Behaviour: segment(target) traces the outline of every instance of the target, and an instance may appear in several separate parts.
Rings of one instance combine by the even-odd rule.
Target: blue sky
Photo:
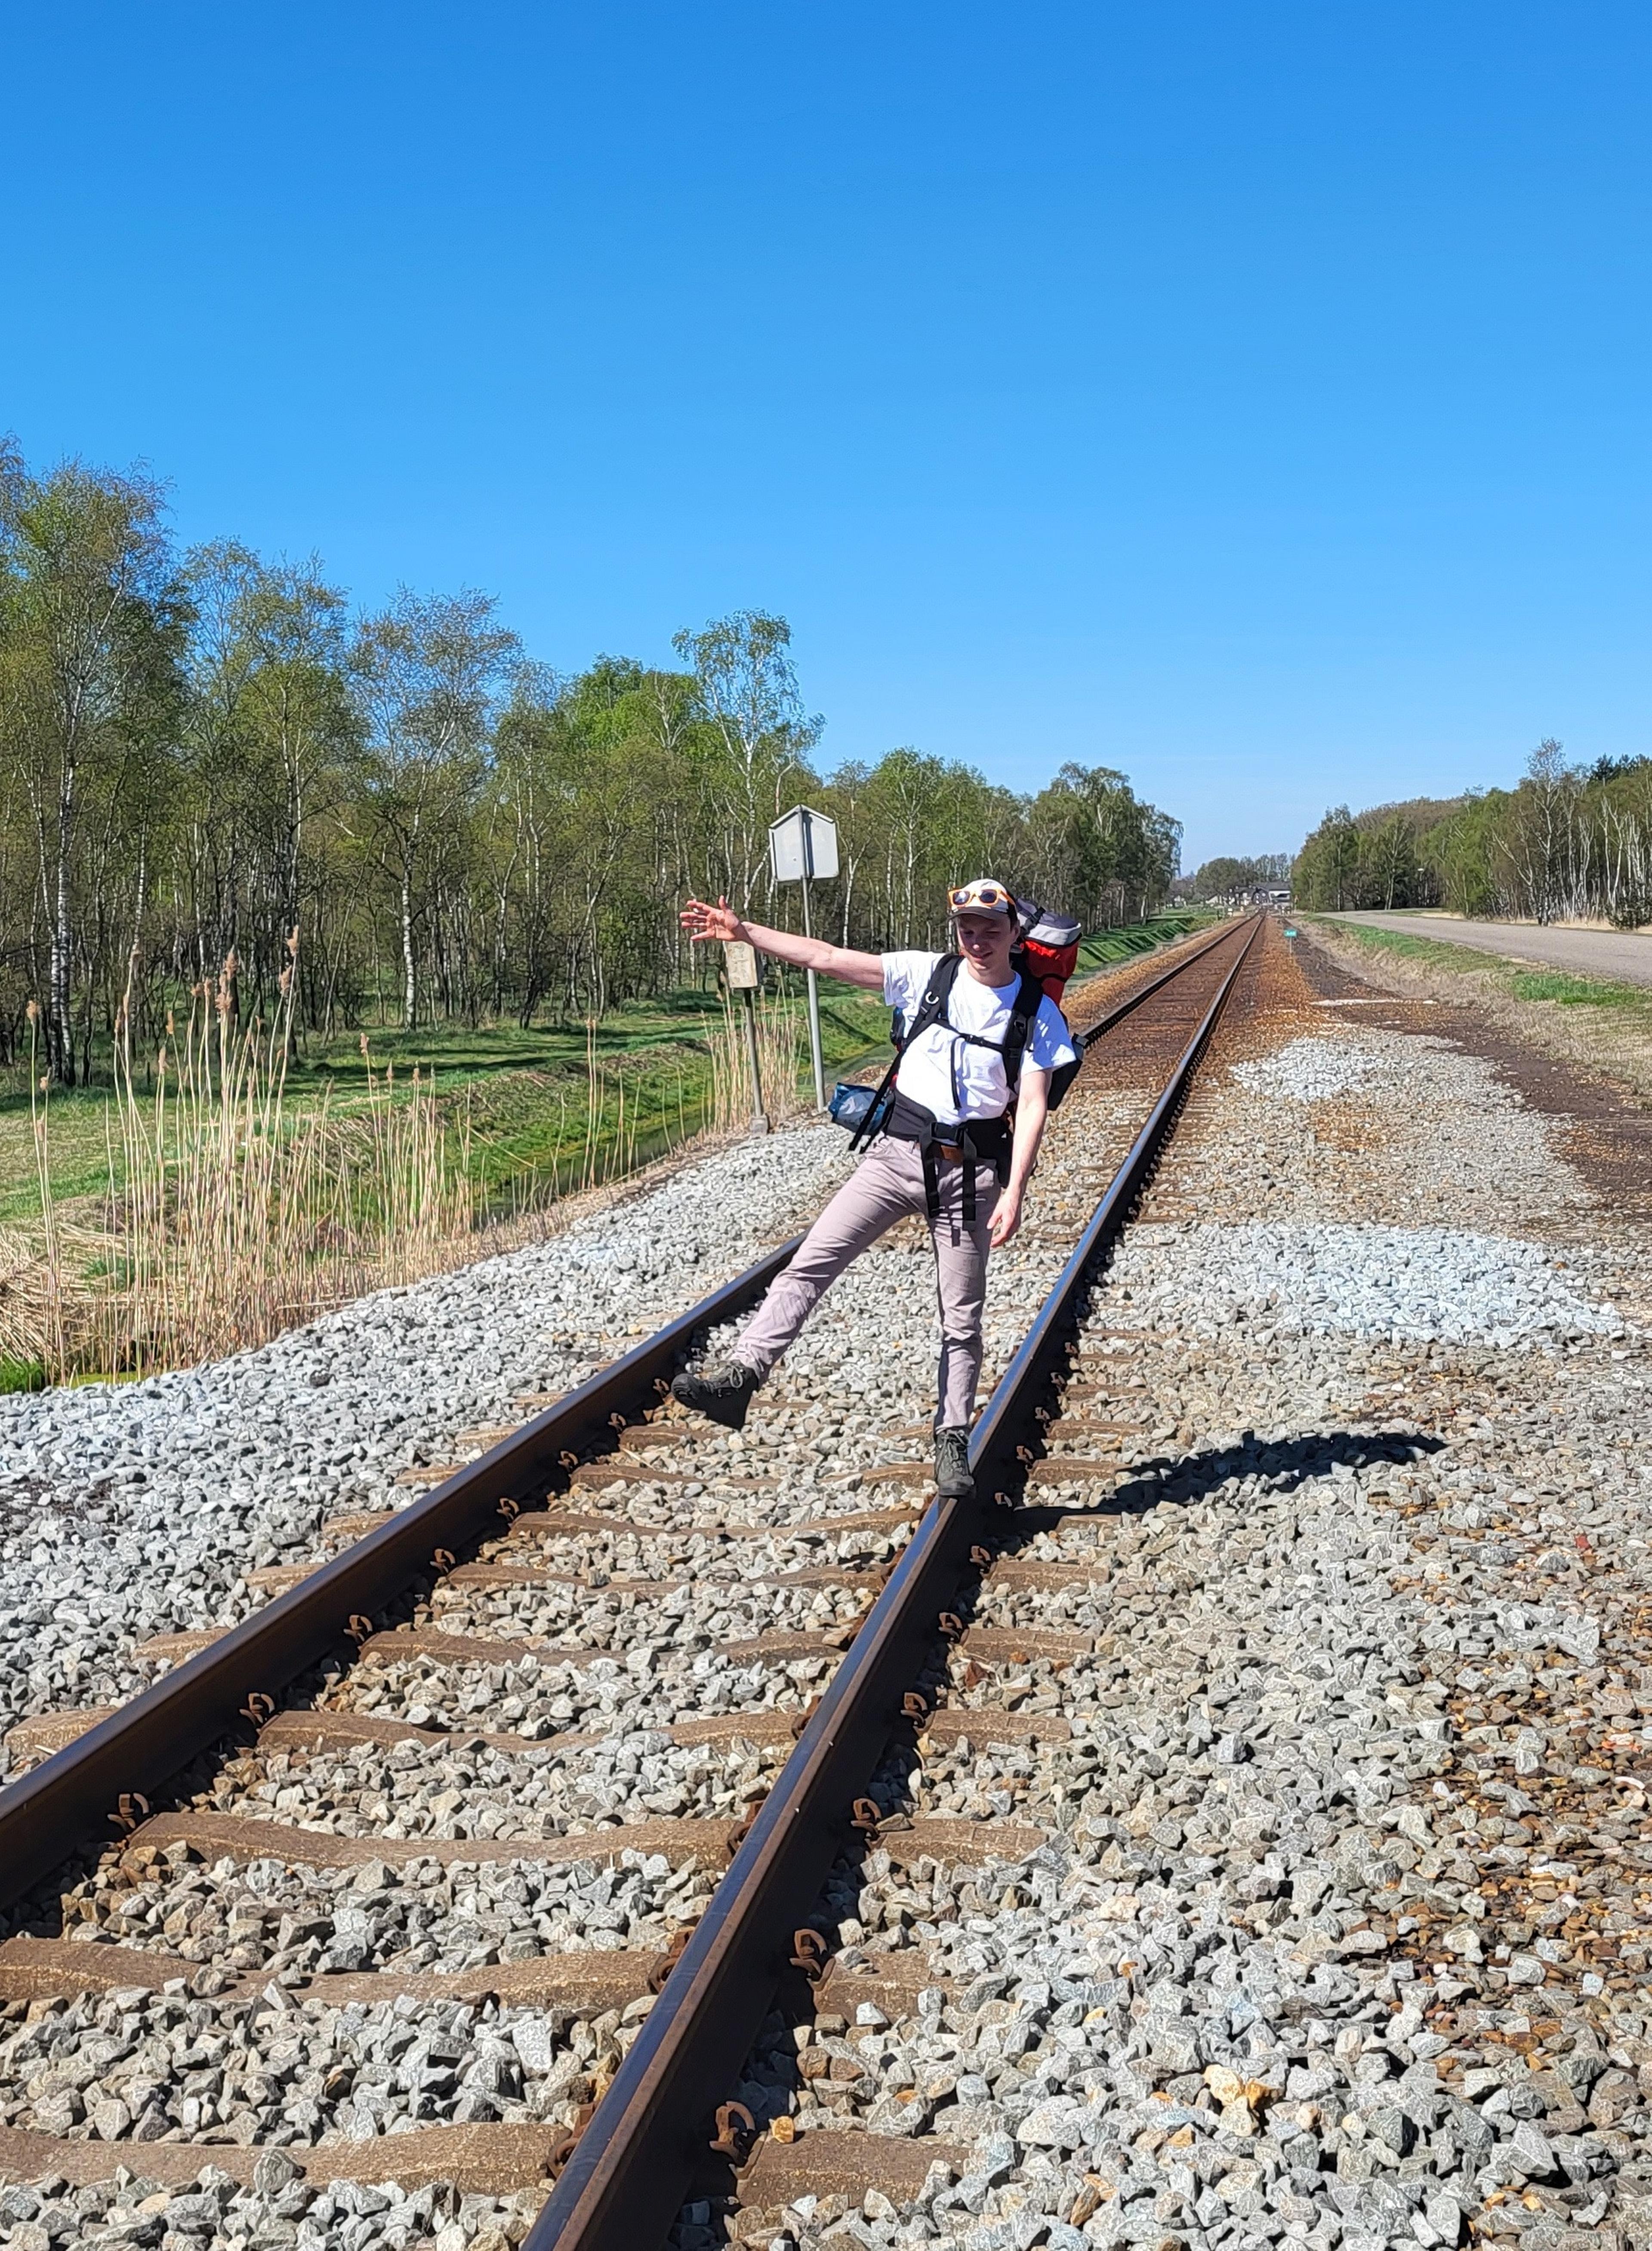
[[[1293,848],[1325,807],[1508,779],[1544,733],[1585,758],[1649,750],[1648,396],[1652,15],[1627,6],[1236,4],[663,6],[89,6],[71,1],[8,20],[8,272],[0,293],[0,416],[31,459],[146,460],[170,481],[182,537],[233,532],[268,552],[315,552],[365,605],[396,585],[488,587],[539,657],[566,669],[603,649],[666,661],[672,630],[746,604],[783,612],[829,763],[911,742],[1027,787],[1068,758],[1116,765],[1187,823],[1187,854]]]

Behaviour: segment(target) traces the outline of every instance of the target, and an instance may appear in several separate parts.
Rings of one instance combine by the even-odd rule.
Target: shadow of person
[[[1274,1492],[1292,1492],[1342,1467],[1356,1471],[1385,1463],[1399,1465],[1441,1451],[1446,1441],[1430,1434],[1403,1430],[1361,1431],[1337,1430],[1264,1441],[1247,1432],[1232,1445],[1180,1456],[1163,1455],[1132,1465],[1130,1474],[1101,1500],[1089,1506],[1020,1502],[996,1517],[993,1528],[1006,1551],[1034,1534],[1082,1517],[1103,1518],[1142,1513],[1166,1501],[1185,1504],[1200,1500],[1237,1479],[1260,1477]]]

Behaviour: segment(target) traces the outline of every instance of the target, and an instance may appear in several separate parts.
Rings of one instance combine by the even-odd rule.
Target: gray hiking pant
[[[883,1137],[875,1141],[848,1181],[829,1202],[732,1349],[732,1357],[765,1376],[795,1340],[819,1299],[851,1261],[904,1216],[927,1216],[921,1155],[916,1142]],[[929,1227],[935,1250],[941,1334],[938,1378],[938,1427],[965,1427],[972,1421],[982,1352],[982,1321],[990,1222],[998,1188],[990,1166],[976,1165],[976,1220],[966,1228],[961,1216],[963,1166],[936,1153],[941,1211]]]

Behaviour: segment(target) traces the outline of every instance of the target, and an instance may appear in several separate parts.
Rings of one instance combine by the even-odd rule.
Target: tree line
[[[837,821],[842,872],[814,894],[815,928],[871,949],[942,942],[947,883],[985,869],[1096,926],[1150,911],[1176,876],[1180,828],[1109,767],[1065,764],[1045,788],[1024,796],[909,746],[823,774],[816,756],[823,724],[802,703],[784,620],[753,609],[675,635],[676,669],[607,655],[572,674],[532,660],[488,594],[400,592],[379,612],[359,614],[317,562],[269,561],[229,539],[179,551],[155,479],[68,462],[33,474],[12,444],[0,444],[0,1063],[27,1052],[32,1009],[52,1079],[85,1082],[119,1024],[156,1038],[177,999],[230,965],[232,1008],[266,1013],[289,987],[297,1029],[327,1035],[363,1024],[568,1021],[706,975],[686,954],[675,910],[685,892],[725,893],[772,921],[795,914],[795,892],[773,896],[766,853],[768,824],[804,798]]]
[[[1224,855],[1203,862],[1192,876],[1177,879],[1175,892],[1201,903],[1237,902],[1255,892],[1287,883],[1292,865],[1290,854],[1278,853],[1244,856]]]
[[[1294,867],[1295,896],[1300,907],[1327,909],[1440,905],[1469,915],[1535,919],[1603,919],[1627,930],[1652,922],[1652,758],[1601,758],[1586,766],[1567,759],[1561,742],[1546,737],[1531,753],[1517,786],[1380,806],[1355,814],[1343,806],[1331,809],[1305,842]]]

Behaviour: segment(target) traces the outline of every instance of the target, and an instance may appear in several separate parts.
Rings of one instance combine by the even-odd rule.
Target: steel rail
[[[795,1236],[580,1386],[516,1432],[351,1545],[0,1793],[0,1905],[11,1905],[92,1838],[108,1839],[110,1820],[121,1826],[121,1800],[159,1790],[189,1762],[259,1711],[252,1698],[272,1699],[294,1679],[347,1643],[351,1619],[374,1617],[438,1566],[435,1550],[456,1551],[501,1526],[500,1503],[545,1490],[562,1455],[607,1428],[609,1415],[634,1409],[656,1379],[669,1377],[693,1332],[742,1313],[760,1296],[802,1239]]]
[[[1204,943],[1178,954],[1165,968],[1099,1016],[1093,1024],[1084,1029],[1082,1035],[1086,1045],[1107,1033],[1148,1000],[1242,928],[1249,918],[1223,925]]]
[[[966,1573],[991,1505],[979,1499],[932,1501],[864,1621],[574,2150],[524,2244],[524,2251],[648,2251],[663,2241],[710,2141],[711,2111],[734,2082],[788,1958],[790,1935],[806,1918],[849,1828],[850,1808],[899,1723],[902,1698],[919,1677],[938,1637],[938,1616]],[[982,1415],[969,1445],[979,1489],[1016,1483],[1015,1436],[1045,1386],[1072,1328],[1093,1264],[1113,1246],[1142,1192],[1260,928],[1258,917]]]
[[[802,1239],[795,1236],[561,1399],[547,1410],[351,1545],[0,1792],[0,1907],[11,1906],[77,1850],[131,1820],[123,1809],[161,1790],[190,1762],[245,1722],[253,1722],[292,1680],[347,1645],[351,1622],[382,1611],[438,1565],[438,1550],[456,1554],[498,1527],[499,1504],[546,1490],[562,1456],[606,1430],[610,1416],[635,1410],[696,1331],[733,1318],[758,1300]],[[1093,1040],[1208,952],[1208,945],[1189,953],[1097,1021],[1087,1036]]]

